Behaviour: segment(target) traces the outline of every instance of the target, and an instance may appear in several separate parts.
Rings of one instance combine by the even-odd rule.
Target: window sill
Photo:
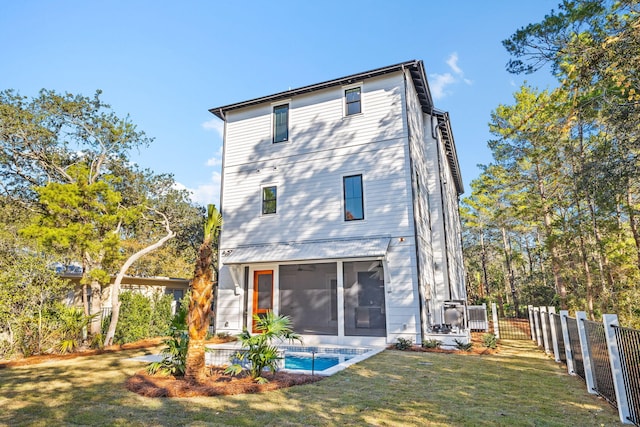
[[[363,112],[359,112],[361,113],[357,113],[348,115],[343,115],[343,120],[349,119],[353,117],[360,117],[364,115],[364,113]]]

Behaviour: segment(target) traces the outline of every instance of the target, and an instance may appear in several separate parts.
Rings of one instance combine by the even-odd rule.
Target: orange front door
[[[273,270],[254,271],[253,298],[253,309],[252,314],[262,317],[269,311],[273,310]],[[255,333],[256,322],[253,319],[252,328],[253,332]]]

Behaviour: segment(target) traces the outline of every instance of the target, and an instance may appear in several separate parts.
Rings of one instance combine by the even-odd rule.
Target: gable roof
[[[451,168],[458,194],[462,194],[464,191],[448,113],[439,111],[435,109],[422,60],[412,60],[327,81],[289,90],[266,96],[210,109],[208,111],[224,121],[227,112],[264,103],[270,103],[307,93],[332,87],[346,85],[370,78],[405,70],[409,71],[421,105],[423,113],[434,115],[437,119],[443,136],[448,162]]]

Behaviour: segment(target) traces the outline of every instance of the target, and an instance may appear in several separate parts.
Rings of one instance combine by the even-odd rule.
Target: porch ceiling
[[[309,242],[297,242],[255,245],[224,249],[220,251],[222,264],[239,264],[314,260],[375,257],[381,257],[386,254],[390,241],[389,236],[379,238],[372,238],[341,240],[328,240]]]

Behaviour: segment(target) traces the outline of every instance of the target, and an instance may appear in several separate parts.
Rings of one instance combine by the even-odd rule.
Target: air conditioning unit
[[[443,315],[442,317],[445,325],[450,325],[451,330],[455,332],[456,331],[466,330],[468,322],[467,317],[466,303],[462,300],[449,300],[443,302]]]

